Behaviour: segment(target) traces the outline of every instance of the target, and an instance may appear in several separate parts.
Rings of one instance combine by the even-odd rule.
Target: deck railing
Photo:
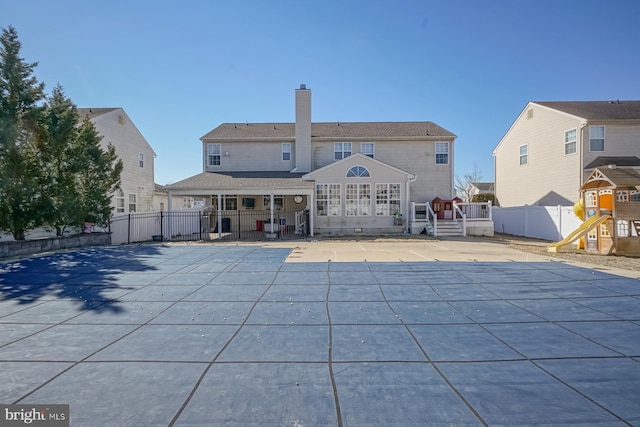
[[[455,203],[459,208],[466,216],[467,220],[483,220],[492,221],[492,205],[490,201],[485,203]]]
[[[491,202],[481,203],[454,203],[454,214],[451,218],[458,223],[465,236],[466,232],[467,221],[492,221],[492,206]],[[412,223],[418,223],[422,222],[430,224],[433,228],[433,232],[437,237],[437,215],[433,210],[430,203],[418,203],[412,202],[411,207],[410,218]]]

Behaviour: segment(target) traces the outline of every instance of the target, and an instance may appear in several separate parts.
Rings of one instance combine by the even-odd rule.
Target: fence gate
[[[184,211],[137,213],[132,213],[113,217],[110,223],[109,230],[112,234],[112,244],[118,244],[151,241],[251,241],[304,239],[309,233],[309,211],[274,211],[273,221],[269,210],[253,210],[217,211],[205,210],[203,211]]]

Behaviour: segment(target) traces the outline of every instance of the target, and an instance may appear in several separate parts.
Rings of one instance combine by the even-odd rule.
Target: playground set
[[[614,254],[628,256],[640,256],[640,170],[632,167],[618,167],[612,165],[606,168],[595,168],[581,188],[581,198],[574,206],[574,213],[584,221],[577,229],[564,239],[549,246],[548,252],[559,252],[561,248],[568,246],[576,241],[579,249],[605,255]]]

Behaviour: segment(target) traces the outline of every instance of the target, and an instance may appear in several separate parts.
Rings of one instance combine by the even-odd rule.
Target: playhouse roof
[[[596,168],[589,176],[582,188],[584,190],[588,189],[607,188],[614,188],[620,190],[640,190],[640,170],[632,167],[617,167],[613,168]]]

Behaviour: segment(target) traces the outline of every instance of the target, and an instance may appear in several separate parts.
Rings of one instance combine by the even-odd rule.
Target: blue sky
[[[456,134],[455,175],[463,176],[477,166],[486,182],[494,179],[492,151],[529,100],[640,100],[640,2],[636,0],[387,0],[281,0],[191,0],[169,1],[114,0],[106,2],[59,0],[0,0],[0,28],[15,27],[22,43],[22,55],[28,62],[39,62],[35,75],[50,91],[58,82],[78,107],[123,107],[157,153],[155,182],[165,185],[202,172],[200,137],[223,122],[294,122],[294,90],[303,82],[312,90],[312,121],[432,121]]]

